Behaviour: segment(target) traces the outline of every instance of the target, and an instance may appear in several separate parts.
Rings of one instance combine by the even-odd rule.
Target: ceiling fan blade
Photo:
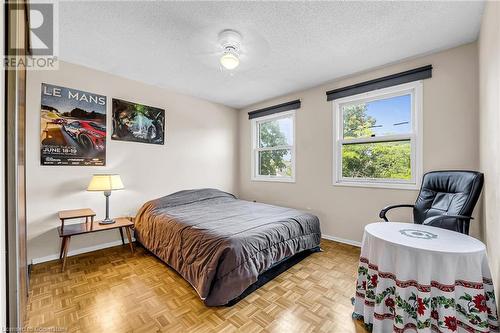
[[[220,63],[218,59],[224,52],[223,46],[220,44],[219,35],[221,31],[226,30],[233,27],[206,27],[193,35],[188,46],[189,56],[205,65],[215,69],[220,69]],[[240,59],[240,66],[233,72],[243,72],[258,65],[263,63],[270,50],[270,46],[266,39],[257,32],[249,28],[236,26],[234,30],[241,34],[241,41],[238,52]]]
[[[222,52],[215,51],[209,51],[205,52],[196,52],[192,53],[192,55],[197,57],[208,56],[221,56],[222,54]]]

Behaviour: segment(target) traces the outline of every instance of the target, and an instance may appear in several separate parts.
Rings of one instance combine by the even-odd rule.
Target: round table
[[[493,285],[486,255],[485,245],[475,238],[456,232],[424,225],[392,222],[380,222],[370,224],[365,227],[359,264],[353,317],[363,318],[364,322],[372,328],[373,332],[403,332],[407,331],[430,332],[498,332],[499,327]]]

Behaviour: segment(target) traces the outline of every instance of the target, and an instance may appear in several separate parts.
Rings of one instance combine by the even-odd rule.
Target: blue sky
[[[274,120],[272,121],[278,124],[281,134],[285,136],[287,141],[289,145],[293,145],[293,141],[292,128],[293,124],[291,118],[281,118],[283,119]]]
[[[290,118],[286,118],[278,120],[278,123],[280,128],[280,132],[284,134],[287,139],[287,142],[291,145],[293,145],[292,126],[292,122]]]
[[[381,126],[372,128],[373,132],[378,136],[382,135],[407,133],[411,131],[411,94],[404,95],[380,100],[367,103],[367,115],[368,115],[376,119],[376,126]],[[281,133],[285,135],[289,144],[293,144],[292,127],[292,121],[288,118],[285,118],[277,120]],[[403,122],[409,122],[405,124],[394,125]]]
[[[383,125],[380,127],[371,128],[376,135],[409,133],[411,130],[411,94],[399,96],[367,103],[367,115],[368,115],[376,119],[376,126]],[[408,124],[393,125],[397,123],[405,122],[406,120]]]

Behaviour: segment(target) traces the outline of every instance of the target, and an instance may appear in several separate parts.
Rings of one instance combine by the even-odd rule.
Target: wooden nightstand
[[[125,228],[126,233],[132,254],[134,250],[132,242],[131,230],[134,228],[134,223],[130,218],[120,217],[114,219],[116,223],[110,224],[99,224],[99,221],[94,221],[95,212],[87,208],[85,209],[69,210],[59,212],[59,218],[61,221],[61,226],[57,228],[59,236],[62,240],[60,254],[60,259],[62,259],[62,271],[64,271],[66,263],[66,259],[69,247],[70,240],[72,236],[114,229],[119,229],[122,241],[122,244],[125,244],[123,236],[123,228]],[[83,223],[64,225],[65,220],[75,219],[78,218],[84,218],[87,220]]]

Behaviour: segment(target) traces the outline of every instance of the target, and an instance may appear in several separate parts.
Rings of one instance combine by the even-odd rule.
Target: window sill
[[[271,177],[253,177],[252,176],[251,181],[266,182],[276,182],[291,183],[295,183],[295,179],[293,178],[289,178]]]
[[[342,181],[333,183],[333,186],[350,187],[356,187],[373,188],[386,189],[407,190],[411,190],[416,191],[420,190],[420,186],[416,184],[389,183],[378,183],[360,182],[356,182]]]

